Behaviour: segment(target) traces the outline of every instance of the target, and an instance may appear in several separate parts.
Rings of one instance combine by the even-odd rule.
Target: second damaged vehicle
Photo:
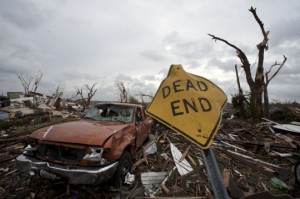
[[[24,150],[23,154],[17,157],[17,164],[20,171],[28,172],[32,175],[40,175],[41,177],[53,179],[63,178],[67,179],[70,184],[96,184],[113,179],[114,186],[121,186],[124,181],[125,176],[129,171],[132,164],[132,157],[148,137],[149,132],[153,123],[152,119],[146,116],[143,107],[135,104],[119,103],[102,103],[93,107],[81,120],[58,124],[37,130],[28,137],[28,144]]]

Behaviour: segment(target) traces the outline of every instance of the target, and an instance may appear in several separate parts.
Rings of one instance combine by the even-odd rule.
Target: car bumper
[[[17,167],[20,171],[25,172],[30,172],[31,175],[39,175],[44,178],[57,179],[63,177],[68,179],[70,184],[98,184],[107,181],[111,179],[117,168],[118,162],[109,165],[104,167],[86,167],[79,169],[65,169],[64,165],[54,164],[48,162],[40,161],[32,157],[21,155],[16,158],[17,162]]]

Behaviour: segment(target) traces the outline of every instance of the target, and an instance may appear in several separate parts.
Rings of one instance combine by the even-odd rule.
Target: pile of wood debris
[[[257,193],[266,191],[275,195],[287,193],[293,195],[297,194],[295,189],[294,166],[299,159],[300,155],[298,146],[300,142],[300,134],[296,134],[286,133],[281,130],[273,130],[269,122],[265,122],[258,124],[250,124],[237,120],[224,120],[222,125],[212,146],[215,155],[223,178],[223,182],[231,198],[242,198]],[[147,172],[162,172],[154,174],[157,176],[167,175],[160,184],[158,188],[154,189],[155,194],[151,193],[147,196],[166,197],[188,197],[213,198],[212,188],[207,177],[201,154],[201,150],[193,144],[188,142],[179,135],[166,128],[158,128],[156,131],[155,142],[157,146],[157,150],[155,154],[147,155],[143,154],[135,164],[138,168],[136,174],[142,177],[141,181],[143,185],[143,175]],[[178,159],[173,155],[174,147],[180,150],[182,154]],[[180,169],[189,171],[185,173],[180,172]],[[179,167],[177,163],[182,163]]]
[[[9,136],[0,138],[0,198],[154,198],[214,198],[212,186],[209,182],[201,154],[201,149],[178,134],[160,124],[155,124],[149,142],[147,142],[133,159],[133,165],[131,173],[127,175],[126,181],[128,185],[116,190],[108,183],[95,186],[81,186],[69,185],[60,180],[51,181],[22,174],[15,167],[15,157],[22,152],[24,145],[24,136],[32,131],[30,130],[25,131],[20,129],[9,132]],[[283,198],[299,197],[298,184],[295,184],[294,167],[300,156],[299,150],[300,134],[272,128],[273,124],[265,121],[258,124],[251,124],[238,120],[229,120],[225,119],[211,147],[218,163],[224,184],[231,198],[241,198],[262,192],[277,195],[287,194]],[[8,134],[4,130],[1,134]]]

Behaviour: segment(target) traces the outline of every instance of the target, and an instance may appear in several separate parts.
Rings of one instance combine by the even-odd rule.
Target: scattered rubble
[[[20,95],[19,98],[11,99],[1,96],[0,101],[1,99],[0,120],[1,124],[0,129],[7,129],[2,126],[12,126],[14,122],[15,122],[19,119],[25,124],[29,122],[34,122],[36,123],[50,121],[50,118],[56,116],[64,118],[71,117],[79,118],[82,107],[76,103],[72,102],[63,101],[60,97],[62,93],[60,92],[53,94],[53,96],[46,96],[42,94],[38,93],[30,92],[28,96],[24,97],[23,95]],[[2,124],[5,122],[12,123],[12,124],[6,125]]]
[[[0,198],[154,198],[214,198],[212,186],[209,182],[201,154],[201,149],[178,134],[160,124],[155,125],[151,136],[148,142],[144,144],[142,148],[133,160],[133,167],[127,178],[128,186],[117,189],[113,188],[110,183],[101,184],[97,186],[83,186],[69,185],[61,179],[51,181],[35,177],[28,177],[17,170],[15,158],[23,151],[26,136],[36,128],[51,124],[51,122],[59,122],[67,120],[74,115],[79,118],[80,111],[63,113],[69,109],[62,108],[58,111],[52,108],[44,109],[49,115],[50,120],[43,120],[43,123],[37,124],[32,121],[36,119],[36,110],[27,116],[25,111],[21,110],[22,114],[21,119],[29,118],[26,125],[5,127],[1,126],[0,149]],[[294,167],[300,157],[299,149],[300,137],[299,133],[274,127],[274,122],[263,120],[259,123],[250,123],[230,117],[230,120],[224,119],[211,148],[213,150],[221,172],[224,184],[231,198],[274,198],[279,195],[284,198],[300,197],[300,184],[295,184]],[[26,104],[16,106],[13,101],[11,105],[0,109],[1,113],[13,113],[17,114],[16,107],[27,108]],[[5,122],[16,122],[19,118],[9,116],[8,119],[3,120],[1,115],[1,125]],[[8,112],[10,106],[16,112]],[[297,121],[292,124],[297,125]]]

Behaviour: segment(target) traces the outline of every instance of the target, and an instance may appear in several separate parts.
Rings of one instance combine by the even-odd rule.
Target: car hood
[[[76,121],[59,124],[54,125],[42,128],[35,131],[29,136],[40,140],[45,141],[60,142],[76,144],[93,145],[101,145],[111,136],[116,133],[125,129],[129,125],[120,123],[110,122],[102,122],[88,121],[82,120],[80,121]]]

